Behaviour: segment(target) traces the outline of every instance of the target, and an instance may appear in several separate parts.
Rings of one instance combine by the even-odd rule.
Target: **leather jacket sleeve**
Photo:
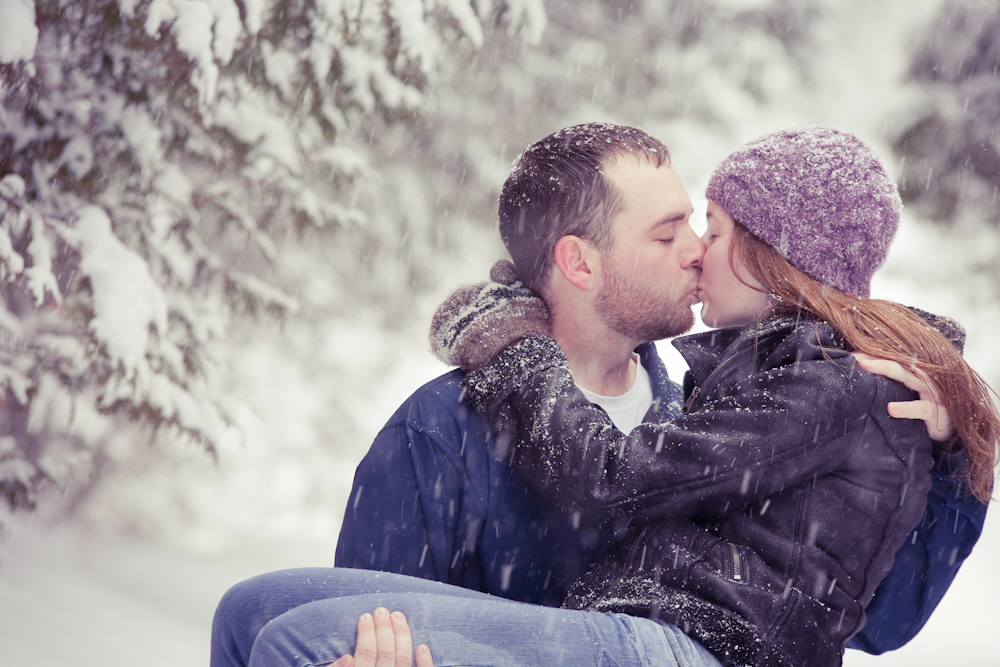
[[[507,429],[517,429],[514,465],[530,485],[582,525],[620,529],[623,519],[645,521],[659,517],[721,514],[838,469],[851,454],[851,450],[867,428],[879,428],[870,423],[869,413],[875,401],[902,400],[899,386],[857,371],[852,358],[841,350],[839,366],[823,358],[757,372],[710,393],[700,409],[671,422],[641,424],[627,436],[616,430],[604,412],[590,403],[575,386],[560,347],[548,337],[528,338],[507,350],[485,369],[469,375],[465,384],[471,402]],[[837,438],[843,438],[837,447],[823,446]]]

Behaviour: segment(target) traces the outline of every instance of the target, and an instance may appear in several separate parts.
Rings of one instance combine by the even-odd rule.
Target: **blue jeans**
[[[436,667],[534,666],[601,667],[719,667],[720,663],[704,648],[675,627],[628,615],[559,609],[520,603],[436,582],[393,574],[338,568],[304,568],[261,575],[236,585],[225,594],[216,612],[212,630],[211,667],[301,667],[330,664],[342,655],[353,653],[358,618],[380,606],[405,613],[410,624],[415,645],[425,643],[430,647]]]

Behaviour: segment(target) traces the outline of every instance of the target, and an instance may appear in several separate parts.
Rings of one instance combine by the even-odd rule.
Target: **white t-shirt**
[[[651,384],[648,373],[637,357],[636,362],[636,375],[632,387],[622,395],[611,397],[599,395],[577,385],[585,395],[587,399],[603,408],[617,428],[627,435],[632,429],[642,423],[644,417],[652,405],[653,398]]]

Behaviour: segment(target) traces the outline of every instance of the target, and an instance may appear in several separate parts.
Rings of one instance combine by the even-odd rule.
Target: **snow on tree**
[[[365,214],[368,224],[339,227],[333,243],[328,228],[302,225],[298,243],[281,246],[282,259],[265,277],[297,297],[298,309],[280,328],[244,321],[230,328],[223,365],[232,357],[251,374],[227,368],[223,372],[229,396],[254,386],[258,364],[274,370],[267,392],[281,390],[281,397],[249,392],[234,420],[255,424],[244,448],[227,442],[218,450],[221,463],[214,471],[187,450],[142,447],[114,448],[114,459],[80,497],[64,501],[74,521],[102,527],[113,525],[160,539],[224,540],[236,533],[259,535],[268,524],[279,535],[315,534],[339,521],[342,509],[334,468],[349,482],[351,461],[363,455],[374,432],[418,381],[408,376],[394,399],[382,393],[425,350],[424,333],[434,306],[456,283],[475,280],[504,250],[495,231],[497,196],[513,157],[524,147],[560,127],[585,120],[609,120],[639,125],[668,141],[683,167],[707,170],[745,137],[732,127],[748,108],[785,103],[789,76],[793,85],[807,85],[811,26],[819,10],[794,0],[757,0],[749,6],[734,0],[579,0],[573,3],[547,3],[545,15],[528,2],[517,11],[493,2],[494,20],[482,20],[482,48],[469,39],[450,41],[424,97],[426,108],[414,122],[395,122],[403,113],[361,114],[356,129],[335,147],[342,155],[363,156],[372,181],[361,179],[343,191]],[[298,393],[309,410],[281,408],[289,395]]]
[[[0,64],[7,64],[20,60],[29,60],[33,55],[37,42],[38,30],[35,24],[34,6],[31,0],[9,0],[0,6]]]
[[[949,223],[961,220],[968,222],[980,221],[1000,226],[1000,57],[1000,5],[990,0],[949,0],[929,27],[911,63],[910,77],[922,86],[923,96],[902,123],[893,145],[903,164],[900,188],[904,202],[934,220]]]
[[[426,114],[437,70],[450,51],[471,52],[483,45],[484,25],[498,24],[536,39],[546,20],[539,0],[378,0],[6,0],[0,8],[0,397],[0,507],[31,509],[48,482],[65,489],[88,479],[117,440],[167,432],[213,452],[229,423],[227,399],[212,388],[214,353],[235,312],[294,316],[299,301],[273,277],[284,247],[305,229],[350,230],[366,224],[367,214],[353,203],[356,184],[372,176],[368,146],[382,141],[373,131]]]
[[[738,142],[750,138],[739,130],[748,123],[740,114],[780,101],[790,88],[809,86],[812,25],[831,2],[802,3],[798,0],[760,0],[750,3],[727,0],[577,0],[573,2],[548,2],[544,38],[536,43],[506,36],[503,30],[489,31],[483,47],[467,62],[451,58],[442,64],[442,83],[436,91],[431,122],[413,128],[399,138],[399,147],[381,168],[396,174],[405,172],[432,198],[433,218],[458,214],[495,224],[497,196],[514,157],[526,146],[561,127],[584,121],[604,120],[640,126],[672,145],[706,142],[686,158],[705,159],[704,165],[684,164],[707,171]]]

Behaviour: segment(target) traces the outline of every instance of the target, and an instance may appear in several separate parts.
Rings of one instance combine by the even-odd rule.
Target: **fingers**
[[[390,615],[391,624],[394,635],[395,645],[395,660],[392,667],[411,667],[412,645],[412,639],[410,630],[404,615],[400,612],[396,611]]]
[[[363,614],[359,619],[357,629],[357,640],[354,657],[354,667],[377,667],[377,641],[375,621],[371,614]]]
[[[419,645],[416,651],[416,667],[434,667],[433,660],[428,647],[425,645]]]
[[[947,411],[932,401],[924,400],[914,400],[916,401],[893,402],[886,406],[891,417],[904,419],[919,419],[925,422],[930,439],[937,442],[945,442],[950,440],[954,433],[954,425]]]
[[[908,369],[897,362],[878,358],[859,352],[853,353],[862,369],[871,373],[882,375],[898,382],[919,394],[921,400],[889,403],[889,415],[897,418],[920,419],[925,421],[930,438],[937,442],[948,442],[953,436],[955,431],[954,424],[942,400],[937,386],[926,373],[919,369]]]
[[[913,391],[922,392],[929,392],[929,386],[924,380],[918,377],[897,362],[874,357],[855,351],[854,355],[857,359],[860,367],[867,372],[887,377],[904,385]]]
[[[882,375],[900,383],[910,389],[919,393],[923,399],[939,402],[937,387],[924,372],[916,368],[908,369],[897,362],[889,360],[872,357],[859,352],[853,353],[862,369],[874,374]]]
[[[888,410],[891,417],[903,419],[917,419],[926,420],[934,418],[934,405],[931,401],[916,400],[911,401],[893,402],[888,404]]]
[[[374,611],[374,619],[377,653],[375,667],[396,667],[396,651],[395,634],[388,610],[381,607]],[[403,667],[409,667],[409,653],[406,653],[407,661]]]
[[[389,613],[387,609],[380,607],[372,614],[364,614],[359,618],[357,640],[354,656],[344,656],[327,667],[411,667],[413,661],[412,638],[411,632],[404,615],[400,612]],[[423,645],[417,652],[417,667],[434,667],[428,648]]]

